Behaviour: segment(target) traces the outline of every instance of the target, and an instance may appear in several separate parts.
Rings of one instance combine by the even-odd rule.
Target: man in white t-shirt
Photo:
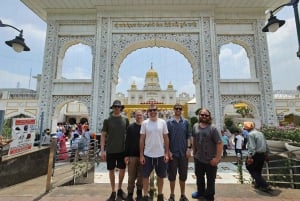
[[[164,178],[166,177],[167,165],[169,158],[169,141],[167,125],[165,121],[157,116],[158,110],[156,105],[150,105],[148,111],[149,118],[143,121],[141,126],[140,135],[140,162],[142,165],[143,189],[144,197],[145,201],[149,199],[148,195],[149,177],[154,168],[157,175],[157,184],[158,192],[157,201],[163,201],[164,199],[162,191],[163,187]]]
[[[236,156],[238,156],[239,155],[242,160],[242,148],[244,141],[244,139],[240,132],[236,131],[238,132],[235,132],[235,148]]]

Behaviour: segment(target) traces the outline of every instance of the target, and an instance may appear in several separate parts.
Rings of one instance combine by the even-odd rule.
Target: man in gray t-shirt
[[[195,171],[197,186],[197,191],[192,194],[192,198],[199,199],[204,198],[208,201],[214,201],[215,189],[215,181],[217,170],[217,166],[221,158],[222,153],[223,149],[223,145],[220,134],[216,128],[211,125],[212,120],[210,110],[202,108],[199,112],[199,122],[194,125],[192,134],[193,138],[193,151],[194,155]],[[207,181],[207,185],[205,185],[205,181]],[[206,175],[206,180],[204,179]]]

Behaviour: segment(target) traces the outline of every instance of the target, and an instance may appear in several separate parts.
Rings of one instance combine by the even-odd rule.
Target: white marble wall
[[[84,103],[88,109],[92,129],[99,133],[104,119],[108,116],[109,108],[114,97],[120,65],[127,55],[140,48],[157,46],[171,48],[183,54],[189,62],[193,71],[193,81],[196,85],[197,106],[210,109],[218,127],[222,127],[224,107],[234,101],[243,101],[249,103],[255,112],[256,117],[262,119],[263,124],[276,124],[276,120],[272,92],[272,86],[266,36],[261,32],[264,22],[260,17],[241,15],[235,17],[230,13],[221,15],[216,19],[213,10],[206,12],[182,12],[179,18],[177,10],[165,12],[161,12],[157,6],[154,13],[137,11],[132,13],[120,10],[114,10],[100,11],[94,14],[90,13],[82,19],[76,11],[71,15],[49,14],[44,61],[40,91],[39,110],[45,114],[43,125],[48,128],[55,121],[53,118],[61,105],[69,101],[78,100]],[[71,84],[61,79],[61,62],[67,47],[80,42],[92,46],[93,62],[93,76],[91,80],[82,81],[80,80]],[[221,45],[233,42],[245,47],[250,63],[251,80],[231,80],[231,82],[220,80],[218,58]]]

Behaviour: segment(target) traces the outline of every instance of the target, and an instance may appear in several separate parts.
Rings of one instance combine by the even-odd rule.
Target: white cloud
[[[295,90],[300,83],[299,74],[300,74],[299,59],[296,55],[298,48],[297,36],[294,19],[291,17],[286,19],[286,23],[275,32],[271,33],[267,33],[268,46],[269,50],[270,59],[270,63],[272,75],[273,89],[284,89]],[[282,17],[278,19],[283,19]]]
[[[1,88],[15,88],[19,85],[20,88],[29,88],[29,84],[31,89],[35,89],[36,81],[36,79],[30,78],[30,75],[26,76],[24,75],[20,75],[15,73],[11,73],[3,70],[0,70],[1,77],[0,82],[0,83]]]
[[[191,79],[190,81],[177,89],[177,95],[182,94],[180,93],[184,92],[188,93],[191,97],[192,96],[195,94],[195,86],[192,81]]]
[[[25,44],[27,41],[31,41],[33,44],[37,44],[41,43],[44,45],[46,35],[46,31],[40,25],[29,23],[19,23],[14,20],[10,18],[3,18],[1,19],[2,23],[11,25],[15,27],[20,30],[23,30],[23,37],[25,40]],[[19,35],[19,33],[18,31],[8,27],[5,27],[3,30],[7,35],[11,37]]]
[[[71,79],[89,79],[91,78],[92,68],[92,60],[91,49],[89,46],[81,44],[77,44],[68,48],[63,59],[62,68],[62,75],[64,78]]]
[[[232,56],[233,54],[232,50],[230,48],[226,47],[222,48],[221,47],[220,56],[219,54],[219,59],[223,61],[224,60],[227,58]]]
[[[1,0],[2,4],[0,8],[0,18],[3,23],[10,24],[24,30],[24,36],[26,44],[31,48],[30,52],[17,54],[10,49],[5,45],[0,45],[0,72],[1,74],[0,87],[15,87],[19,81],[22,87],[28,86],[29,79],[28,77],[29,67],[33,69],[33,75],[42,72],[42,65],[44,46],[46,34],[46,24],[22,3],[18,0]],[[149,70],[151,62],[159,74],[162,90],[171,81],[175,88],[178,92],[183,91],[188,92],[195,89],[192,83],[192,71],[188,62],[179,52],[169,49],[169,53],[165,53],[165,48],[143,48],[133,52],[129,55],[125,59],[121,66],[119,74],[119,83],[116,90],[126,91],[134,80],[140,89],[143,87],[145,73]],[[277,12],[278,19],[286,19],[286,24],[274,33],[268,33],[267,37],[269,45],[270,61],[274,89],[293,89],[300,84],[299,74],[300,76],[299,58],[295,57],[298,50],[298,44],[293,12],[291,5]],[[226,65],[229,69],[225,68],[225,72],[220,72],[232,76],[236,73],[241,76],[248,73],[248,67],[247,60],[243,60],[244,53],[230,48],[224,48],[221,52],[219,59],[221,63]],[[82,56],[87,51],[91,54],[90,50],[80,49],[77,49],[81,56],[75,56],[74,63],[70,65],[70,71],[73,76],[85,77],[90,76],[91,67],[87,72],[83,60],[87,59]],[[1,28],[0,39],[0,43],[4,44],[4,41],[13,39],[18,33],[14,30],[10,28]],[[226,59],[231,56],[230,62]]]
[[[292,18],[290,18],[286,20],[286,23],[275,32],[269,32],[267,33],[268,43],[271,46],[280,46],[283,44],[292,41],[290,42],[294,41],[289,39],[293,38],[291,39],[296,39],[296,37],[295,20]]]
[[[25,39],[26,37],[26,39],[30,37],[32,41],[33,38],[34,40],[34,42],[37,43],[42,43],[44,45],[45,40],[46,36],[46,31],[43,30],[36,26],[32,24],[25,24],[24,28],[23,29],[23,35]]]
[[[63,74],[62,74],[64,78],[71,79],[91,79],[91,75],[89,71],[85,68],[81,66],[74,66],[73,68],[69,67],[67,71],[63,71]]]
[[[128,82],[130,85],[134,82],[135,82],[138,88],[138,89],[142,89],[144,85],[144,80],[145,82],[144,77],[132,76],[130,76],[128,80]]]
[[[246,53],[245,49],[238,45],[234,44],[228,44],[221,47],[219,58],[220,68],[220,75],[221,79],[241,79],[250,78],[250,69],[249,60]]]

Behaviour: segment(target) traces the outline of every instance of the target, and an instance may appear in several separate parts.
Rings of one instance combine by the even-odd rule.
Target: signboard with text
[[[8,155],[12,155],[19,154],[32,149],[34,142],[36,130],[36,120],[32,118],[14,118],[13,120],[12,133],[12,137],[13,141],[10,144]]]

